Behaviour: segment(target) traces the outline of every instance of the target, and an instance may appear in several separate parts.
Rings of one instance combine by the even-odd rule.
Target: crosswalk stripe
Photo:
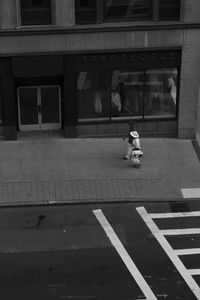
[[[200,254],[200,248],[189,248],[191,249],[187,248],[189,249],[176,249],[174,250],[177,255],[191,255]]]
[[[164,235],[185,235],[192,234],[190,235],[196,234],[200,234],[200,228],[185,228],[183,229],[172,229],[160,230],[160,232]]]
[[[184,198],[200,198],[200,188],[182,188],[181,190]]]
[[[156,219],[172,218],[189,217],[199,217],[200,215],[200,211],[194,211],[192,212],[186,212],[170,213],[150,213],[151,218]]]
[[[195,275],[200,275],[200,269],[188,269],[189,273],[194,276]]]
[[[106,234],[112,244],[118,253],[128,269],[132,276],[135,280],[142,291],[145,297],[149,300],[157,300],[156,296],[154,294],[147,283],[135,264],[131,258],[121,242],[110,224],[104,215],[101,209],[96,209],[98,210],[93,210],[93,212]]]
[[[174,250],[169,243],[161,231],[150,216],[144,207],[137,207],[136,209],[141,217],[148,227],[153,235],[166,253],[174,265],[185,281],[188,286],[191,290],[198,300],[200,300],[200,288],[180,259],[176,254]]]

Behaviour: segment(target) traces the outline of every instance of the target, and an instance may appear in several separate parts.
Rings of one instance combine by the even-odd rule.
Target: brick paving
[[[4,182],[0,182],[0,201],[1,205],[12,205],[45,204],[62,203],[66,202],[71,203],[103,201],[108,201],[131,200],[135,198],[135,195],[145,197],[145,196],[142,192],[149,186],[155,185],[159,183],[160,179],[104,179],[100,180],[86,179],[82,179],[78,180],[60,180],[44,181]]]

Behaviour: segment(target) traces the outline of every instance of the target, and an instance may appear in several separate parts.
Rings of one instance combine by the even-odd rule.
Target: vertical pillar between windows
[[[102,1],[96,0],[96,9],[97,19],[97,23],[102,23],[103,21],[103,11],[104,1]]]
[[[64,55],[64,114],[63,112],[64,120],[64,131],[65,137],[74,137],[76,136],[77,116],[77,94],[76,96],[77,88],[77,81],[75,69],[75,56],[73,55]]]
[[[16,2],[16,16],[17,28],[20,28],[21,26],[21,13],[20,4],[20,0],[15,0]]]
[[[159,10],[160,0],[153,0],[152,14],[153,20],[154,21],[158,21],[159,19]]]
[[[14,91],[14,85],[12,73],[12,62],[10,58],[1,58],[0,61],[1,86],[2,105],[3,113],[4,140],[17,140],[16,121],[16,113],[17,113],[15,100]]]

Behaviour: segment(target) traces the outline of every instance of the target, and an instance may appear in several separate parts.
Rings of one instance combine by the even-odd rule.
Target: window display
[[[79,72],[77,85],[78,95],[78,113],[79,121],[84,121],[95,119],[102,120],[109,119],[110,104],[109,95],[109,76],[108,72],[102,71],[91,71],[85,72]]]
[[[119,96],[120,100],[120,109],[118,110],[118,114],[116,114],[116,110],[112,105],[112,117],[119,117],[124,118],[132,116],[137,117],[142,117],[143,107],[142,94],[143,88],[143,84],[142,80],[144,73],[143,71],[128,71],[130,70],[123,71],[117,70],[113,70],[112,75],[112,80],[111,84],[112,88],[112,91],[118,91]],[[111,98],[112,103],[113,102],[113,98]]]
[[[79,73],[77,86],[78,90],[78,101],[79,121],[104,120],[121,120],[133,118],[134,119],[176,118],[177,86],[177,68],[164,68],[162,69],[140,70],[139,71],[125,70],[112,70],[111,73],[108,71],[83,71]]]
[[[176,109],[177,83],[176,85],[177,79],[177,69],[162,69],[160,70],[147,70],[145,74],[145,95],[144,116],[145,118],[166,117],[174,117],[176,113]]]

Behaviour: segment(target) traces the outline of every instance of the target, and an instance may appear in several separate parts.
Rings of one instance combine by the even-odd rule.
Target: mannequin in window
[[[112,92],[111,96],[111,100],[112,108],[113,116],[118,116],[120,114],[122,107],[121,103],[120,90],[119,86],[116,86],[114,90]]]

